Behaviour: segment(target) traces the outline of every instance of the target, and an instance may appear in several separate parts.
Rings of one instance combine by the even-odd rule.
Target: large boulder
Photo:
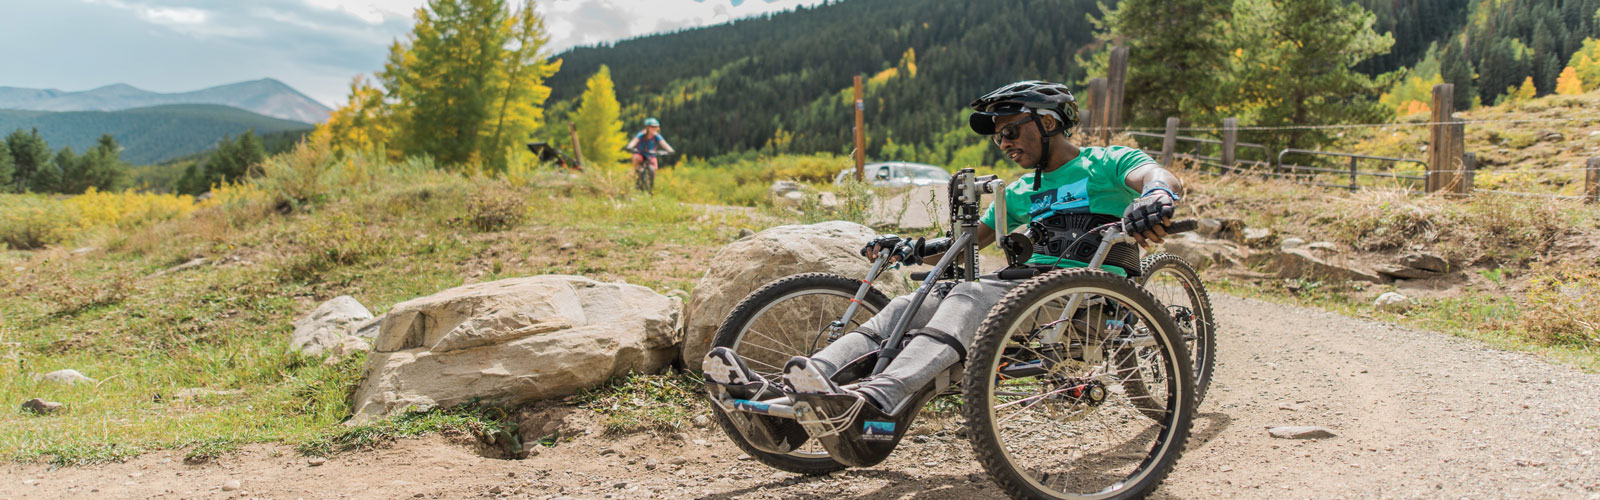
[[[816,224],[780,226],[768,229],[724,247],[708,264],[708,270],[696,286],[686,309],[682,358],[690,369],[697,369],[710,346],[717,329],[732,309],[749,294],[767,283],[789,275],[811,272],[828,272],[854,278],[863,278],[872,265],[857,253],[877,233],[865,226],[850,222],[833,221]],[[885,271],[874,286],[892,297],[907,292],[898,271]]]
[[[294,328],[290,341],[290,349],[314,356],[321,355],[327,350],[342,343],[342,339],[375,318],[371,312],[354,298],[349,296],[339,296],[325,302],[293,323]]]
[[[357,390],[354,410],[357,423],[416,407],[452,406],[475,398],[509,405],[568,395],[628,372],[658,372],[675,357],[682,301],[633,284],[597,282],[580,276],[548,275],[470,284],[399,304],[386,314],[367,364],[365,379]]]

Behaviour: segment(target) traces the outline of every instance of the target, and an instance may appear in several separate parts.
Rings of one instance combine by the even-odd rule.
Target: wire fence
[[[1466,124],[1497,123],[1508,124],[1593,122],[1595,118],[1554,118],[1550,119],[1465,120],[1378,124],[1345,124],[1268,127],[1252,126],[1213,127],[1209,126],[1172,127],[1160,129],[1131,127],[1118,130],[1132,139],[1141,150],[1165,163],[1184,160],[1206,175],[1240,174],[1281,179],[1303,184],[1348,190],[1385,189],[1424,193],[1452,185],[1456,194],[1476,193],[1564,200],[1600,201],[1600,156],[1589,160],[1587,167],[1577,167],[1477,170],[1477,156],[1464,151],[1463,137],[1455,137],[1455,149],[1462,157],[1445,164],[1445,169],[1431,168],[1427,161],[1409,158],[1287,148],[1276,151],[1264,144],[1237,141],[1232,139],[1239,130],[1269,130],[1406,127],[1443,125],[1454,127],[1458,134]],[[1582,194],[1524,192],[1502,189],[1507,177],[1542,176],[1541,183],[1561,188],[1574,180],[1568,175],[1583,175]],[[1176,134],[1180,131],[1223,133],[1227,140]],[[1359,168],[1373,162],[1390,165],[1388,169],[1375,170]],[[1481,174],[1492,180],[1482,189],[1474,185]],[[1146,148],[1142,144],[1151,142],[1160,143],[1161,149]],[[1086,130],[1088,137],[1102,137],[1095,129]],[[1311,161],[1287,162],[1286,155]]]

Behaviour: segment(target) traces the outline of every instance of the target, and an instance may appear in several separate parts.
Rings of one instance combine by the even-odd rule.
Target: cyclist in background
[[[640,169],[642,164],[647,164],[652,171],[658,168],[657,156],[662,152],[669,153],[675,153],[675,151],[661,134],[659,121],[651,116],[644,121],[645,128],[634,136],[627,145],[625,149],[633,154],[632,159],[632,164],[636,172]]]

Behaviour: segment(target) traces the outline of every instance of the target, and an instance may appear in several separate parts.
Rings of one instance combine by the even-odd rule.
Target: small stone
[[[693,444],[701,446],[710,446],[710,444],[707,440],[701,439],[696,439],[692,441]]]
[[[598,453],[602,456],[610,455],[617,453],[615,449],[607,448],[602,450]]]
[[[422,493],[417,493],[412,496],[415,498],[424,498],[426,494]]]
[[[1411,307],[1411,300],[1404,295],[1397,292],[1387,292],[1378,296],[1373,303],[1374,307],[1381,311],[1396,313],[1403,313]]]
[[[625,488],[629,485],[628,484],[627,482],[618,482],[613,484],[613,488],[620,489]]]
[[[26,479],[22,481],[22,483],[27,486],[31,486],[38,485],[39,481],[32,479]]]
[[[704,415],[698,415],[693,418],[693,423],[696,427],[700,427],[702,428],[710,426],[710,419]]]
[[[313,457],[308,460],[308,466],[320,466],[326,464],[326,459],[322,457]]]
[[[1336,245],[1330,242],[1320,241],[1309,244],[1305,247],[1311,250],[1315,250],[1327,252],[1336,252],[1338,249]]]
[[[687,459],[681,456],[677,456],[669,459],[668,463],[672,465],[683,465],[687,463]]]
[[[744,461],[752,460],[753,458],[750,454],[741,453],[737,458],[737,460]]]
[[[739,233],[737,239],[742,239],[754,236],[755,232],[747,228],[741,228]]]
[[[1335,437],[1336,435],[1327,429],[1317,426],[1280,426],[1268,428],[1268,432],[1273,438],[1287,439],[1318,439]]]
[[[1285,238],[1281,243],[1281,248],[1287,249],[1294,248],[1298,248],[1305,245],[1307,243],[1304,239],[1296,237],[1291,237],[1289,238]]]
[[[502,486],[498,485],[489,488],[488,492],[492,494],[498,494],[504,491]]]
[[[575,247],[575,243],[569,242],[560,245],[559,250],[563,251],[567,251],[571,250]]]
[[[64,406],[62,403],[47,401],[37,398],[25,402],[21,405],[22,409],[41,415],[54,413],[60,411]]]
[[[1287,402],[1283,402],[1278,404],[1278,409],[1282,410],[1291,411],[1300,411],[1301,407],[1295,404]]]
[[[235,491],[241,489],[241,482],[235,479],[233,480],[229,480],[223,483],[221,487],[221,491]]]

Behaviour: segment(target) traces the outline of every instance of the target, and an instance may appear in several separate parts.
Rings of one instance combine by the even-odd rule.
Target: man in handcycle
[[[1003,86],[973,101],[969,124],[975,133],[989,137],[1012,161],[1035,170],[1005,187],[1006,227],[1027,226],[1034,247],[1026,265],[1049,269],[1083,267],[1101,244],[1097,234],[1084,235],[1091,229],[1120,219],[1141,247],[1162,242],[1183,188],[1179,179],[1139,150],[1122,146],[1076,148],[1069,139],[1078,118],[1076,101],[1065,85],[1040,81],[1022,81]],[[846,364],[881,348],[893,321],[913,303],[911,296],[897,297],[873,317],[810,357],[795,356],[784,365],[782,379],[790,393],[852,395],[888,415],[901,415],[916,394],[964,358],[986,313],[1018,282],[999,280],[962,281],[943,294],[930,295],[913,314],[904,338],[910,341],[881,373],[842,387],[832,379]],[[717,346],[708,353],[701,367],[709,381],[724,386],[735,397],[746,400],[768,399],[782,394],[749,368],[732,349]],[[919,239],[907,243],[892,234],[872,239],[861,251],[869,260],[898,247],[904,252],[890,259],[910,265],[939,260],[952,244],[949,238]],[[1139,272],[1139,251],[1127,243],[1113,245],[1102,269],[1122,275]],[[992,203],[982,218],[975,237],[980,248],[996,242],[995,207]]]

